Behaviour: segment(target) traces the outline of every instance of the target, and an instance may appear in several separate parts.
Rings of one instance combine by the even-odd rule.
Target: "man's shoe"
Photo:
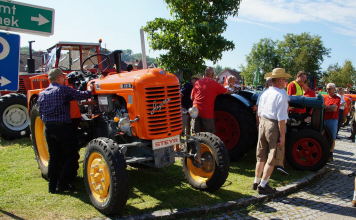
[[[257,190],[257,188],[259,184],[257,183],[253,183],[252,188],[253,190]]]
[[[56,189],[49,189],[49,193],[52,194],[57,194],[60,192]]]
[[[285,175],[289,175],[289,173],[283,168],[285,167],[280,166],[276,166],[276,169],[281,172],[281,173]]]
[[[70,191],[75,191],[76,189],[74,185],[70,184],[66,184],[62,185],[59,185],[57,189],[57,191],[61,192]]]
[[[264,187],[263,187],[259,185],[258,184],[257,190],[260,195],[268,195],[276,193],[277,191],[276,189],[271,187],[268,184]]]

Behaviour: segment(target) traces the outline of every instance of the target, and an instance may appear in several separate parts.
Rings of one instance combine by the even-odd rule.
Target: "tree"
[[[291,73],[294,77],[298,71],[303,70],[309,74],[310,76],[317,77],[321,74],[320,68],[325,56],[329,56],[330,52],[330,49],[325,48],[322,41],[320,36],[312,36],[308,33],[303,33],[299,35],[291,34],[284,35],[284,41],[279,41],[277,47],[277,52],[279,53],[281,60],[281,66],[285,68],[287,72]]]
[[[285,35],[283,41],[276,41],[266,38],[261,40],[253,46],[250,53],[246,56],[247,66],[242,68],[242,73],[248,85],[252,83],[256,72],[261,72],[260,79],[260,83],[264,74],[270,71],[274,68],[279,67],[285,68],[287,72],[291,73],[294,78],[298,71],[303,70],[313,77],[320,77],[321,72],[320,69],[325,56],[329,56],[331,50],[324,47],[320,36],[312,36],[306,32],[299,35],[291,34]]]
[[[205,0],[201,1],[191,0],[165,0],[168,5],[172,19],[157,18],[152,21],[148,22],[144,29],[148,34],[148,39],[151,47],[155,50],[163,50],[168,52],[159,56],[158,61],[159,65],[168,70],[175,73],[181,73],[187,70],[193,74],[203,73],[205,67],[205,61],[208,60],[215,62],[221,59],[223,51],[235,49],[233,42],[225,39],[222,34],[226,29],[227,25],[225,21],[229,16],[237,16],[240,3],[240,0]]]
[[[338,64],[330,65],[327,70],[322,80],[324,84],[324,85],[330,82],[332,82],[336,84],[336,86],[345,88],[349,85],[355,85],[356,83],[356,71],[352,64],[352,62],[348,60],[346,60],[341,68]]]
[[[270,72],[274,68],[280,66],[280,58],[278,53],[277,55],[277,42],[267,38],[263,38],[258,43],[254,44],[252,48],[250,53],[246,57],[247,63],[247,67],[242,67],[241,75],[243,75],[245,79],[245,84],[251,84],[255,81],[264,82],[263,78],[265,73]],[[255,73],[262,73],[256,78]]]
[[[215,70],[215,74],[218,75],[222,72],[224,71],[224,69],[221,65],[217,65],[214,69]]]

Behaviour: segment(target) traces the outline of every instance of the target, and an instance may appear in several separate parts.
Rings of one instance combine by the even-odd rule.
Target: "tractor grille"
[[[165,134],[178,131],[182,129],[182,124],[181,103],[179,85],[173,85],[175,86],[153,87],[145,88],[145,104],[147,112],[146,115],[148,123],[148,135],[156,135]]]
[[[18,92],[21,93],[26,94],[26,89],[25,85],[24,80],[25,79],[21,78],[19,80],[19,87]]]

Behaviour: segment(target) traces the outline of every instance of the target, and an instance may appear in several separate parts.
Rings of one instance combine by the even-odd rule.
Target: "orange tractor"
[[[159,168],[165,167],[174,163],[176,157],[182,157],[183,171],[188,182],[195,188],[211,192],[219,189],[224,183],[228,175],[229,165],[229,158],[223,142],[216,136],[210,133],[198,133],[182,139],[180,135],[182,131],[182,113],[179,82],[176,76],[161,69],[146,69],[128,72],[121,70],[121,51],[115,51],[110,55],[97,54],[100,45],[72,43],[61,43],[54,46],[49,58],[48,67],[58,67],[68,72],[68,85],[78,89],[85,89],[90,82],[94,85],[93,97],[89,99],[71,103],[71,115],[78,121],[77,136],[82,146],[86,146],[86,150],[83,167],[84,173],[84,182],[92,204],[101,212],[108,215],[119,213],[127,202],[129,184],[126,166],[147,166]],[[40,91],[47,87],[48,83],[47,74],[30,77],[32,89],[28,91],[28,100],[31,123],[32,139],[37,161],[43,177],[47,177],[49,156],[46,140],[44,133],[45,126],[40,117],[36,101]],[[193,118],[197,116],[197,109],[191,109],[190,113]]]

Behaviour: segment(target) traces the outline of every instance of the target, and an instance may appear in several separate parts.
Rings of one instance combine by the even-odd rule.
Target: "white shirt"
[[[344,96],[339,94],[337,94],[338,98],[339,96],[341,100],[340,103],[340,108],[338,109],[344,110],[345,102]]]
[[[258,107],[258,116],[262,117],[279,121],[286,120],[288,119],[288,104],[289,98],[285,90],[271,86],[266,90],[264,91],[259,100]]]

